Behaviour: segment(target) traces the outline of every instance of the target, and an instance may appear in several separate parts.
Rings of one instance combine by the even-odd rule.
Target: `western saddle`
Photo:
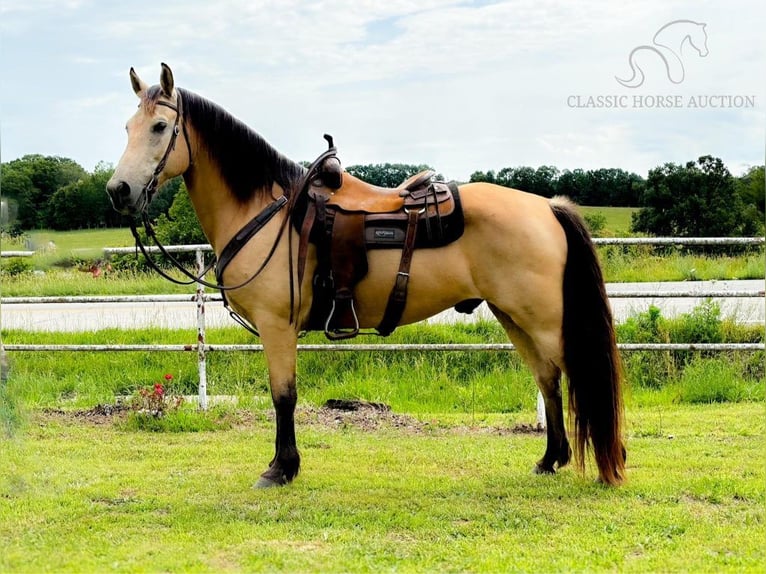
[[[329,148],[312,163],[294,193],[280,197],[260,212],[232,238],[222,251],[216,264],[216,283],[228,308],[222,274],[226,267],[254,235],[287,204],[290,214],[290,222],[299,234],[297,270],[298,294],[303,283],[309,244],[315,244],[317,263],[312,282],[313,297],[306,331],[323,331],[329,339],[346,339],[359,335],[359,321],[354,300],[354,288],[368,274],[367,251],[371,249],[401,249],[399,267],[382,319],[375,329],[379,335],[390,335],[399,324],[406,304],[412,258],[415,249],[443,247],[463,236],[463,212],[456,184],[433,181],[434,171],[427,169],[409,178],[393,189],[371,185],[343,170],[331,136],[325,135]],[[481,299],[470,299],[454,305],[457,311],[469,314],[481,303]],[[245,328],[257,335],[258,331],[230,308],[230,315]],[[258,275],[274,253],[276,242],[261,267],[246,283]],[[290,274],[291,303],[294,295],[293,275]],[[227,289],[239,289],[243,284]],[[291,243],[290,261],[293,255]]]
[[[298,261],[298,284],[302,284],[309,243],[316,245],[317,265],[313,280],[313,298],[308,330],[323,330],[329,339],[345,339],[359,335],[359,323],[354,302],[354,289],[368,272],[367,250],[372,249],[401,249],[400,265],[383,317],[375,330],[382,335],[388,335],[399,325],[406,302],[410,267],[414,249],[441,247],[462,236],[464,223],[459,195],[455,184],[432,181],[434,170],[425,170],[411,177],[395,188],[383,188],[366,183],[343,170],[331,137],[326,135],[329,147],[311,166],[292,212],[293,224],[299,232]]]

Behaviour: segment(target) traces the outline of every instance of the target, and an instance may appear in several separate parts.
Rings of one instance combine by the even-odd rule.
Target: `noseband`
[[[150,202],[157,189],[159,177],[164,170],[169,157],[175,148],[177,137],[183,128],[184,138],[186,142],[189,160],[189,168],[192,164],[192,154],[186,124],[182,119],[183,113],[183,101],[180,92],[177,92],[176,104],[159,100],[155,105],[165,106],[176,112],[176,116],[171,135],[168,145],[162,157],[156,167],[150,179],[144,187],[142,191],[146,199],[146,207]]]

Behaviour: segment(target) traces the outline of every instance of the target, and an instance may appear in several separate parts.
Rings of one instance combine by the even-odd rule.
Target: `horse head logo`
[[[658,55],[664,63],[668,79],[675,84],[680,84],[685,79],[685,71],[681,58],[682,48],[686,40],[696,50],[700,57],[708,56],[706,24],[688,20],[675,20],[664,25],[657,31],[653,38],[653,45],[641,45],[634,48],[630,53],[628,59],[632,74],[631,78],[625,79],[615,76],[616,80],[622,85],[629,88],[637,88],[645,82],[645,76],[637,61],[637,56],[643,52],[649,52]]]

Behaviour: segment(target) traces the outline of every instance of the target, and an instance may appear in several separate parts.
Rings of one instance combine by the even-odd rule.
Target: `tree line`
[[[560,170],[553,165],[508,167],[495,171],[477,171],[470,175],[470,182],[487,182],[523,190],[546,197],[565,195],[581,205],[639,207],[633,218],[632,231],[660,235],[751,235],[763,232],[764,212],[764,166],[753,166],[743,176],[734,177],[719,157],[703,156],[685,164],[666,163],[649,171],[647,177],[616,168]],[[0,165],[3,205],[0,221],[3,230],[13,232],[47,228],[56,230],[124,226],[128,222],[113,210],[104,188],[113,171],[112,165],[100,163],[91,174],[71,159],[54,156],[28,155]],[[149,216],[167,229],[180,218],[187,222],[190,205],[179,177],[162,187],[149,207]],[[346,169],[355,176],[379,186],[392,187],[429,166],[411,164],[383,163],[350,166]],[[199,236],[198,232],[180,231],[182,236]],[[175,201],[180,204],[171,211]]]
[[[645,180],[637,174],[616,168],[605,168],[593,170],[574,169],[561,171],[554,166],[543,165],[537,168],[525,166],[504,168],[495,173],[494,171],[483,172],[479,171],[473,173],[469,180],[473,182],[487,182],[523,190],[547,197],[558,195],[564,195],[581,205],[603,206],[638,207],[645,187]]]
[[[128,225],[124,218],[114,210],[104,189],[114,170],[110,164],[100,162],[91,174],[73,160],[56,156],[45,156],[34,154],[4,163],[0,166],[0,181],[3,204],[0,221],[3,231],[16,232],[43,229],[65,230],[104,227],[118,227]],[[181,179],[169,181],[150,205],[149,215],[153,218],[167,212],[181,185]]]

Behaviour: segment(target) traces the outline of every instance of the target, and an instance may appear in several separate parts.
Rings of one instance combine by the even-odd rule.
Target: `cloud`
[[[400,161],[429,163],[447,175],[464,179],[473,171],[520,165],[554,164],[560,167],[621,167],[642,173],[657,163],[690,159],[700,150],[741,162],[762,161],[764,132],[762,71],[766,57],[759,26],[765,11],[759,2],[744,0],[736,10],[712,3],[646,1],[621,3],[590,0],[575,3],[540,0],[485,2],[426,0],[326,0],[319,2],[284,0],[204,2],[200,0],[119,3],[57,2],[46,0],[34,3],[5,0],[0,6],[0,27],[12,39],[0,56],[6,86],[24,86],[24,99],[11,88],[2,91],[4,157],[52,151],[91,166],[100,160],[116,161],[125,142],[122,126],[136,105],[126,73],[133,65],[147,82],[157,83],[161,60],[172,66],[178,84],[222,104],[295,159],[312,159],[323,146],[322,132],[334,133],[346,163]],[[660,26],[681,16],[708,22],[710,56],[685,60],[688,81],[679,89],[655,81],[651,88],[661,93],[671,88],[683,93],[718,93],[723,90],[758,94],[759,109],[737,114],[624,113],[572,110],[566,106],[567,95],[625,93],[613,76],[624,73],[631,48],[649,41]]]

